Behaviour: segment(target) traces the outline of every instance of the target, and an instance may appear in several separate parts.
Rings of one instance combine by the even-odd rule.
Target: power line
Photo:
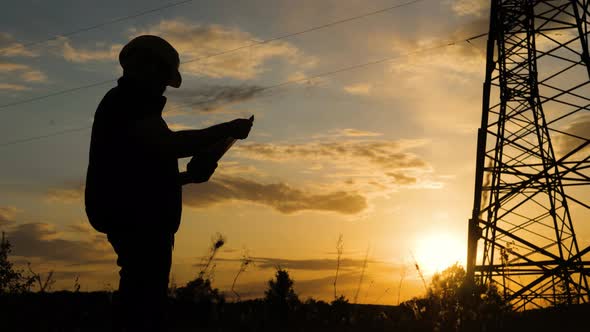
[[[488,35],[490,33],[487,32],[477,35],[471,37],[465,40],[468,44],[469,43],[473,40],[475,40]]]
[[[382,58],[377,60],[367,62],[320,73],[309,77],[289,80],[272,85],[255,89],[254,93],[262,92],[266,90],[278,88],[287,85],[303,82],[310,81],[317,78],[334,75],[339,73],[358,69],[382,63],[389,62],[409,56],[451,46],[461,42],[468,42],[488,35],[486,32],[481,34],[475,35],[465,39],[457,40],[444,43],[434,46],[420,49],[400,55]],[[198,102],[185,104],[176,106],[169,109],[171,111],[180,108],[194,106],[201,104],[205,104],[209,101],[200,101]]]
[[[272,42],[307,33],[344,23],[364,18],[414,4],[426,0],[414,0],[391,6],[374,11],[359,15],[339,20],[287,34],[277,36],[264,40],[248,44],[235,48],[193,59],[183,61],[182,64],[203,60],[231,53],[255,46]],[[40,100],[72,92],[102,85],[110,82],[114,82],[116,80],[107,80],[73,88],[61,90],[51,93],[0,105],[0,113],[5,112],[7,108]]]
[[[131,19],[143,16],[160,11],[185,4],[195,0],[184,0],[157,7],[150,9],[126,16],[109,20],[104,22],[63,33],[54,35],[48,38],[30,42],[21,44],[20,42],[16,41],[16,45],[11,47],[7,47],[0,49],[0,55],[4,54],[11,50],[19,48],[23,48],[45,43],[51,41],[55,40],[61,37],[68,37],[79,34],[85,32],[97,29],[105,26],[117,23]]]
[[[0,148],[2,147],[35,141],[67,134],[86,130],[92,128],[92,126],[83,126],[85,127],[72,128],[44,135],[29,137],[10,141],[0,144]]]
[[[110,79],[106,80],[97,82],[86,85],[76,87],[62,90],[47,94],[38,96],[23,100],[5,104],[0,106],[0,109],[18,105],[32,102],[44,99],[77,91],[102,85],[113,82],[116,80]],[[6,109],[0,110],[0,112],[6,111]]]
[[[446,42],[440,44],[435,46],[419,49],[403,54],[379,59],[333,70],[324,72],[308,77],[299,79],[289,80],[264,87],[259,88],[254,92],[259,92],[280,87],[291,84],[303,82],[348,71],[354,70],[369,66],[392,61],[409,56],[444,48],[463,42],[468,42],[486,36],[488,33],[482,33],[468,38]],[[57,132],[44,135],[25,138],[6,142],[0,144],[0,147],[4,147],[33,141],[90,129],[93,126],[83,126],[64,130]],[[168,111],[179,108],[194,106],[208,102],[209,101],[200,101],[193,103],[189,103],[177,106],[170,109]]]
[[[319,30],[329,27],[357,20],[389,11],[424,1],[425,0],[414,0],[406,2],[359,15],[335,21],[296,32],[277,36],[264,40],[245,45],[232,49],[209,55],[185,61],[182,64],[202,60],[209,58],[226,54],[235,52],[240,50],[275,41]]]

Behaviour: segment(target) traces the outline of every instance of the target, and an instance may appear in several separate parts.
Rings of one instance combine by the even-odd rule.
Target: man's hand
[[[197,157],[193,157],[187,166],[187,173],[191,182],[194,183],[202,183],[208,181],[215,171],[218,165],[217,163],[210,161],[205,159],[207,158],[200,159]]]
[[[251,129],[254,120],[254,116],[247,119],[242,118],[233,120],[228,123],[230,130],[230,136],[236,139],[243,139],[247,138]]]
[[[204,129],[172,131],[164,127],[164,135],[158,136],[158,139],[153,139],[158,145],[159,150],[163,153],[168,153],[172,152],[177,158],[183,158],[198,155],[208,150],[212,146],[220,141],[228,138],[241,139],[247,138],[253,124],[254,116],[247,119],[236,119],[232,121],[221,123]],[[159,121],[163,122],[165,127],[165,123],[160,116]],[[141,132],[147,132],[142,130]]]

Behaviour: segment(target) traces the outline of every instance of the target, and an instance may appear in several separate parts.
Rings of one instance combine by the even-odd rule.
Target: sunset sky
[[[198,128],[254,114],[256,120],[249,140],[238,142],[224,158],[209,184],[185,186],[182,224],[176,238],[172,276],[179,286],[195,276],[216,232],[227,238],[216,263],[213,285],[227,292],[245,251],[256,264],[240,277],[236,289],[244,297],[260,296],[277,265],[289,269],[299,296],[330,300],[336,263],[336,242],[342,233],[344,246],[339,292],[350,298],[354,297],[367,249],[369,258],[358,302],[396,304],[401,277],[401,301],[424,292],[412,256],[418,261],[427,279],[436,271],[465,259],[467,222],[472,210],[476,134],[481,114],[481,95],[485,62],[483,37],[466,43],[467,38],[487,32],[489,4],[483,0],[393,0],[303,0],[195,1],[35,45],[23,45],[172,3],[154,0],[112,1],[40,1],[6,0],[0,20],[0,105],[110,79],[114,82],[0,109],[0,227],[14,246],[13,261],[31,263],[36,272],[56,271],[56,289],[72,289],[77,275],[84,290],[116,289],[118,275],[114,254],[105,237],[91,229],[85,215],[82,195],[88,158],[90,129],[16,144],[7,143],[91,125],[96,105],[122,73],[116,58],[121,47],[134,36],[149,33],[165,38],[180,52],[184,82],[179,90],[168,88],[165,118],[171,129]],[[221,55],[210,56],[224,51],[405,3],[406,6]],[[326,73],[387,58],[392,60],[331,74]],[[129,173],[143,165],[125,165]],[[180,160],[181,169],[189,160]],[[579,236],[590,236],[586,229]]]

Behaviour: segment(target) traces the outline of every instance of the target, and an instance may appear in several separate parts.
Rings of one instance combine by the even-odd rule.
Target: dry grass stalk
[[[337,282],[341,261],[341,259],[343,251],[343,236],[344,235],[340,234],[336,245],[337,255],[337,263],[335,277],[333,284],[334,293],[334,297],[335,301],[338,297],[337,290]]]
[[[359,281],[354,297],[353,303],[357,304],[358,297],[362,284],[368,261],[368,258],[370,247],[369,245],[367,248],[366,254],[364,259],[360,277],[359,280]]]
[[[235,289],[235,285],[239,276],[247,270],[248,266],[252,264],[253,260],[250,258],[247,250],[245,250],[243,255],[241,259],[241,262],[240,267],[234,278],[231,288],[231,291],[236,295],[238,303],[242,299]]]

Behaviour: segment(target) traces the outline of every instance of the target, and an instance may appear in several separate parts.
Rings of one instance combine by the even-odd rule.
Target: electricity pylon
[[[495,285],[516,310],[553,305],[589,302],[590,262],[583,259],[590,257],[590,117],[590,59],[588,51],[588,38],[590,22],[588,0],[492,0],[487,48],[487,63],[483,93],[482,118],[478,136],[473,214],[469,222],[467,274],[468,281]],[[574,224],[584,233],[578,237],[574,231]]]

